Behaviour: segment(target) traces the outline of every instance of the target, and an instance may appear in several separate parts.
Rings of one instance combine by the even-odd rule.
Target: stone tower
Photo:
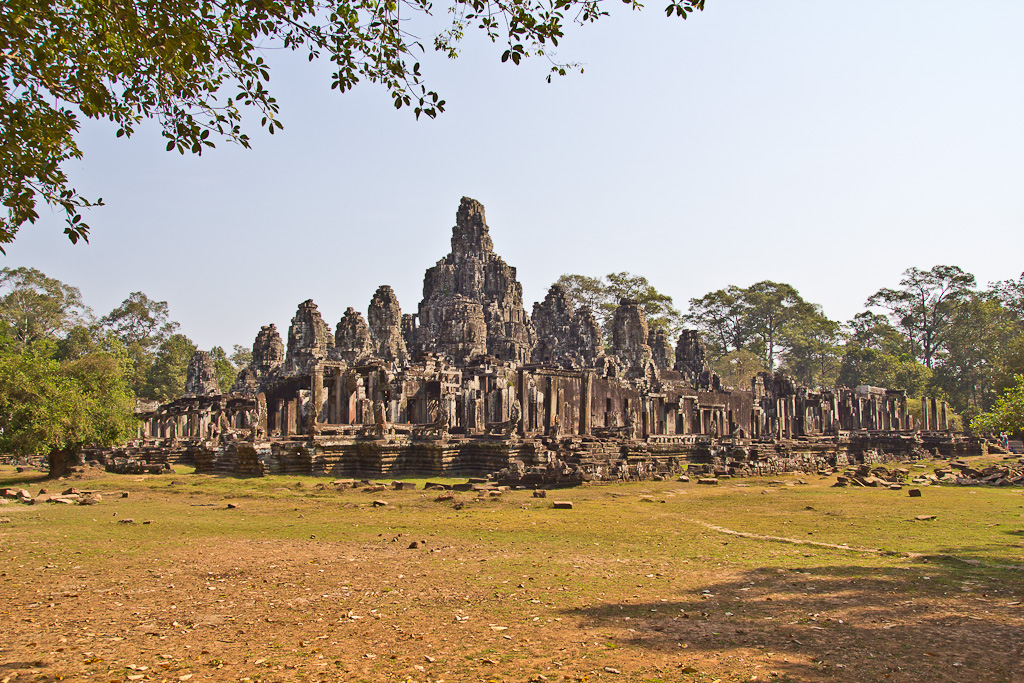
[[[653,359],[659,370],[668,370],[673,368],[675,357],[675,351],[668,339],[667,334],[664,328],[658,327],[650,329],[648,337],[648,345],[651,347]]]
[[[698,379],[703,373],[711,371],[708,363],[706,346],[698,330],[692,329],[683,329],[679,336],[675,352],[675,369],[684,375],[693,379]]]
[[[261,380],[270,374],[284,363],[285,354],[283,341],[274,324],[261,327],[253,345],[251,366]]]
[[[408,365],[408,354],[402,331],[402,314],[396,295],[390,286],[382,285],[376,291],[368,307],[367,316],[370,335],[373,344],[375,355],[384,360],[394,362],[401,366]]]
[[[652,349],[647,343],[649,332],[645,314],[638,301],[632,299],[622,298],[615,311],[612,323],[613,351],[626,369],[627,375],[640,376],[645,375],[652,360]]]
[[[535,340],[533,327],[523,307],[522,287],[516,278],[516,269],[507,265],[494,251],[482,204],[475,200],[462,197],[451,239],[451,253],[425,272],[422,300],[418,309],[418,320],[410,335],[413,348],[416,352],[437,348],[461,360],[486,353],[503,360],[528,362]]]
[[[285,367],[288,372],[301,373],[307,372],[315,362],[327,358],[329,349],[333,349],[335,341],[328,326],[323,320],[313,300],[306,300],[300,304],[289,328]]]
[[[361,362],[373,355],[373,342],[371,341],[370,330],[362,314],[349,306],[337,325],[335,335],[335,345],[336,353],[349,364]]]
[[[536,331],[537,342],[531,358],[534,363],[550,363],[571,368],[590,367],[603,350],[600,327],[592,313],[583,306],[574,312],[563,287],[557,283],[550,288],[543,302],[535,303],[533,311],[533,321]]]
[[[192,356],[188,364],[184,392],[184,396],[204,396],[217,395],[221,393],[218,385],[216,367],[212,358],[208,352],[197,350]]]

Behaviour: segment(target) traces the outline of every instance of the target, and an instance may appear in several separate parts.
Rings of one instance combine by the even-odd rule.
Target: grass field
[[[108,492],[97,506],[0,504],[0,608],[0,682],[57,680],[120,681],[707,681],[1024,681],[1024,492],[1019,488],[929,486],[915,499],[904,491],[831,487],[835,477],[801,476],[723,480],[717,487],[673,482],[628,483],[552,491],[546,500],[518,490],[476,501],[474,494],[457,494],[462,510],[426,491],[320,490],[328,480],[309,477],[223,478],[186,472],[154,476],[112,476],[56,481],[0,467],[0,485],[57,491],[73,486]],[[573,510],[551,509],[555,499],[573,501]]]

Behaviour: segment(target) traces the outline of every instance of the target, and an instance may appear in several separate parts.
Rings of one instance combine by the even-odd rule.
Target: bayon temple
[[[700,333],[690,329],[671,340],[662,329],[650,329],[637,301],[621,299],[611,324],[611,345],[606,347],[598,321],[586,307],[574,310],[564,291],[556,284],[528,315],[516,271],[495,253],[481,203],[463,197],[452,232],[450,253],[425,272],[422,298],[415,313],[403,313],[392,287],[379,286],[364,315],[349,307],[332,331],[311,299],[300,303],[284,338],[273,323],[260,329],[252,346],[252,363],[240,372],[229,394],[219,392],[212,358],[200,351],[191,360],[184,396],[174,402],[140,408],[139,439],[108,458],[150,465],[186,461],[201,471],[246,475],[297,473],[358,477],[409,475],[492,475],[501,480],[541,485],[664,475],[688,468],[721,474],[771,473],[789,469],[816,469],[921,454],[963,455],[977,446],[970,439],[948,430],[945,404],[924,398],[918,421],[909,414],[906,392],[868,386],[817,390],[796,386],[783,372],[759,374],[748,387],[726,387],[710,368]]]

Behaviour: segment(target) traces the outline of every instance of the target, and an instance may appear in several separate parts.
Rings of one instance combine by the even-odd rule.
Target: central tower
[[[494,251],[482,203],[463,196],[452,232],[451,252],[424,273],[423,299],[419,304],[417,320],[405,323],[410,348],[416,352],[436,350],[448,354],[459,363],[464,363],[473,357],[487,354],[506,361],[528,362],[536,340],[533,326],[523,307],[522,287],[516,277],[516,269],[506,264]]]

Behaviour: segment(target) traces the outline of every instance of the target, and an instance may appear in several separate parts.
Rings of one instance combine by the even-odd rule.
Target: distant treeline
[[[98,318],[84,302],[78,289],[30,268],[0,268],[0,452],[17,455],[69,451],[86,444],[108,445],[122,443],[135,434],[134,406],[136,397],[166,401],[183,394],[187,365],[197,346],[186,336],[176,332],[180,325],[169,318],[167,302],[153,300],[140,292],[133,292],[111,312]],[[211,350],[222,390],[228,391],[239,368],[248,365],[250,350],[238,346],[230,356],[219,346]]]
[[[973,275],[955,266],[937,266],[927,270],[909,268],[895,287],[879,289],[865,301],[865,310],[846,323],[830,319],[819,305],[807,301],[789,284],[763,280],[746,287],[732,285],[690,300],[687,313],[679,312],[671,298],[655,289],[645,277],[616,272],[600,278],[567,273],[558,280],[575,304],[591,307],[607,330],[619,298],[634,298],[642,303],[651,325],[664,327],[673,335],[683,326],[702,330],[713,366],[728,386],[746,387],[757,372],[782,369],[806,387],[874,385],[907,390],[911,397],[926,395],[946,399],[966,422],[991,409],[1005,392],[1019,383],[1016,377],[1024,373],[1024,275],[979,288]]]

